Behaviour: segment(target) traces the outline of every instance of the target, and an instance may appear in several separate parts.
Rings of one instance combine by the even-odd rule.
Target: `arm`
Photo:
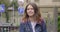
[[[42,22],[42,28],[43,32],[47,32],[46,24],[43,20]]]
[[[24,32],[24,24],[22,23],[20,23],[20,28],[19,32]]]

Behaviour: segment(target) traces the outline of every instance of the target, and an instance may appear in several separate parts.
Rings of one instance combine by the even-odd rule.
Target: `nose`
[[[29,9],[30,13],[33,9],[31,8]]]

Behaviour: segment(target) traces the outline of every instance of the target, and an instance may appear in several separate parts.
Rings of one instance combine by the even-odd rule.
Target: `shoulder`
[[[28,22],[26,21],[22,20],[21,19],[20,24],[24,24],[24,25]]]
[[[24,21],[21,21],[20,23],[20,27],[24,27],[25,25]]]
[[[42,24],[46,23],[45,19],[43,18],[41,18],[41,22]]]
[[[23,16],[20,21],[20,23],[25,23]]]
[[[20,24],[25,24],[25,21],[22,20],[21,22],[20,20]]]

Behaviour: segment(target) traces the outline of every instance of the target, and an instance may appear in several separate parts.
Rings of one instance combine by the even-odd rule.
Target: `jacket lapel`
[[[30,30],[30,32],[33,32],[31,22],[29,21],[28,20],[27,24]]]

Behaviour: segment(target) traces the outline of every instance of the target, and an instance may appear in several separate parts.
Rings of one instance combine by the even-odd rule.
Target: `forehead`
[[[33,6],[32,5],[28,5],[27,9],[28,8],[33,8]]]

